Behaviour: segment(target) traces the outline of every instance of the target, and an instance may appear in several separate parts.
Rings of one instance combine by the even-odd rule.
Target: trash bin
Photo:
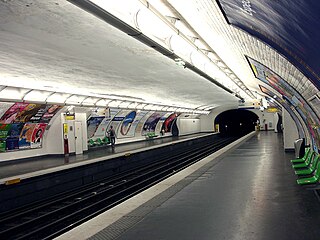
[[[298,158],[302,158],[304,156],[305,152],[305,139],[303,138],[299,138],[301,139],[297,139],[294,143],[295,151],[295,157]]]

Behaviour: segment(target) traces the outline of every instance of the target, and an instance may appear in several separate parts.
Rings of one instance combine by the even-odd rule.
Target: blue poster
[[[132,135],[128,135],[129,132],[132,126],[132,124],[136,116],[136,111],[131,111],[133,112],[128,113],[124,119],[120,127],[120,132],[119,130],[118,138],[125,137],[133,137]]]
[[[11,124],[11,127],[9,131],[8,136],[6,140],[6,150],[15,150],[19,149],[19,139],[20,133],[23,128],[24,124],[22,123],[15,123]]]
[[[146,121],[144,124],[142,131],[142,135],[146,135],[144,134],[151,132],[155,132],[155,129],[157,124],[161,117],[162,117],[163,113],[158,112],[154,112]]]
[[[320,33],[319,29],[320,15],[320,0],[283,0],[279,1],[263,0],[217,0],[218,3],[228,23],[241,29],[272,47],[284,56],[313,82],[318,89],[320,89],[320,66],[319,62],[320,50]]]

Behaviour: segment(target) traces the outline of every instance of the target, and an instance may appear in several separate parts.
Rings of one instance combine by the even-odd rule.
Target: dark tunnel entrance
[[[221,113],[216,117],[215,121],[215,125],[218,124],[219,126],[219,130],[222,135],[229,136],[242,136],[247,134],[250,132],[255,131],[255,127],[259,118],[256,114],[247,110],[237,109],[235,110],[229,110]]]

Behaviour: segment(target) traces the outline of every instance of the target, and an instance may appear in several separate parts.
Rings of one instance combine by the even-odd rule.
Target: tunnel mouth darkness
[[[255,131],[255,128],[259,119],[259,117],[254,113],[250,111],[246,110],[238,109],[234,109],[236,110],[230,110],[220,113],[216,118],[214,124],[219,127],[219,132],[220,130],[221,135],[228,136],[242,136],[250,132]]]

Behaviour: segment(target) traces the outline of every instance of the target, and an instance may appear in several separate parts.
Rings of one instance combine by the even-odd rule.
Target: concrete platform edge
[[[51,173],[76,167],[85,165],[91,163],[102,161],[122,156],[124,156],[127,154],[133,154],[165,146],[167,146],[178,143],[193,140],[191,139],[206,137],[210,135],[216,134],[218,133],[210,133],[202,136],[179,140],[173,141],[169,143],[164,143],[159,145],[138,149],[136,150],[123,152],[115,154],[108,156],[101,157],[83,161],[60,166],[56,167],[53,167],[46,169],[33,172],[14,176],[0,179],[0,184],[4,184],[8,181],[16,179],[20,179],[21,180],[34,177]]]

